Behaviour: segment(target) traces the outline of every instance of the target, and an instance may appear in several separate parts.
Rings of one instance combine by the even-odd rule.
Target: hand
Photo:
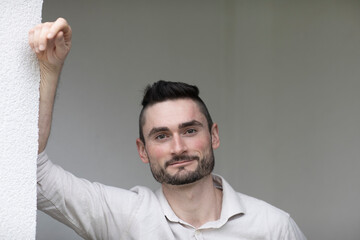
[[[65,19],[60,18],[53,22],[49,22],[38,25],[29,31],[29,44],[30,46],[36,54],[40,64],[40,75],[41,79],[40,84],[39,122],[38,120],[39,130],[39,143],[38,152],[41,153],[46,147],[51,128],[52,114],[58,79],[66,57],[70,50],[71,46],[71,42],[72,32],[71,28]]]
[[[71,47],[71,43],[72,31],[70,26],[65,19],[59,18],[54,22],[48,22],[40,24],[35,27],[29,31],[29,44],[30,46],[36,54],[40,63],[41,67],[46,67],[47,70],[60,70]]]

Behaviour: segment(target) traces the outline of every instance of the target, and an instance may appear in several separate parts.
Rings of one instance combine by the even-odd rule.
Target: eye
[[[187,129],[185,132],[185,134],[194,134],[198,131],[195,129]]]
[[[158,140],[162,140],[166,138],[168,136],[165,134],[160,134],[156,136],[155,139]]]

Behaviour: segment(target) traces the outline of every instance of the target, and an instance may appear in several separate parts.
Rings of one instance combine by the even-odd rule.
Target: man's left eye
[[[191,134],[196,133],[196,130],[194,129],[188,129],[188,131],[187,129],[185,133],[187,134]]]

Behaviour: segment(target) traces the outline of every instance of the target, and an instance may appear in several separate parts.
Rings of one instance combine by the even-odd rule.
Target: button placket
[[[203,240],[202,232],[199,230],[195,230],[194,235],[196,239],[197,240]]]

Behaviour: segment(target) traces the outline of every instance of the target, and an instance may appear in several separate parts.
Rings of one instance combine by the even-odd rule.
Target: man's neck
[[[212,177],[213,176],[209,175],[194,183],[190,184],[177,186],[165,184],[162,185],[163,192],[169,204],[174,212],[179,218],[197,228],[210,221],[214,221],[219,219],[221,214],[222,198],[222,191],[214,186]]]

